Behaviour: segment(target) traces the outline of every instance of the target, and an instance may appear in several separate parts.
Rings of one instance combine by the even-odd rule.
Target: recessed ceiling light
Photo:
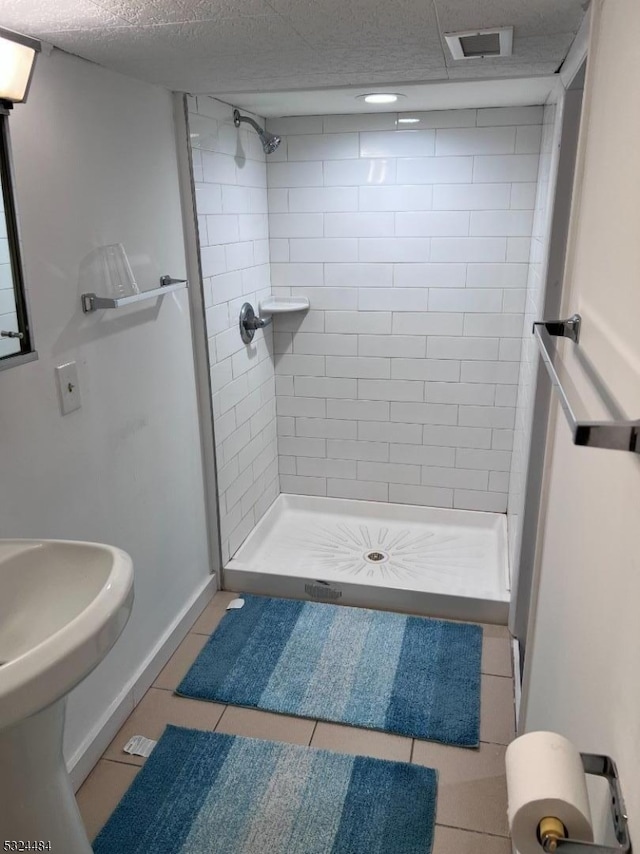
[[[397,94],[387,93],[372,93],[357,97],[363,98],[365,102],[372,104],[386,104],[395,103],[401,97]]]
[[[407,124],[412,124],[419,123],[421,119],[413,117],[409,117],[407,118],[400,118],[398,119],[398,123]]]

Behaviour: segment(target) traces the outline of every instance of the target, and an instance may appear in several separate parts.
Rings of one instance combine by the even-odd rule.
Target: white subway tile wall
[[[541,138],[540,162],[535,197],[535,206],[526,289],[524,293],[524,321],[521,350],[521,360],[512,457],[509,478],[499,481],[508,492],[509,538],[509,554],[511,567],[518,567],[520,560],[523,514],[526,484],[526,478],[532,430],[536,371],[538,357],[536,344],[530,333],[533,322],[543,317],[548,258],[548,252],[555,187],[556,150],[558,146],[556,135],[558,130],[556,126],[557,112],[555,105],[545,106],[541,135],[523,135],[521,139],[530,139],[532,145]]]
[[[279,493],[273,341],[271,327],[257,333],[251,346],[243,344],[238,329],[238,317],[242,303],[249,300],[257,310],[258,301],[271,294],[266,158],[257,135],[245,126],[238,130],[233,126],[232,109],[213,98],[189,97],[189,117],[212,388],[223,562],[227,562]],[[286,222],[282,225],[285,232],[297,224]],[[274,238],[279,235],[277,223],[272,226]],[[305,374],[303,362],[294,367]],[[299,233],[310,227],[299,223]]]
[[[267,160],[273,294],[309,296],[312,308],[305,316],[276,317],[274,339],[281,487],[284,492],[506,512],[514,431],[521,344],[535,212],[543,107],[446,111],[421,114],[418,130],[405,130],[395,114],[285,118],[269,120],[267,128],[285,138],[275,160]],[[221,221],[221,233],[234,234],[234,224]],[[214,192],[206,198],[209,208],[218,202]],[[228,340],[221,336],[222,353],[227,354]],[[227,391],[234,400],[246,389]]]

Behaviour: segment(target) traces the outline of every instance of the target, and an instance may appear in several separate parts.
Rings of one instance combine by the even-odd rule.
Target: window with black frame
[[[9,129],[11,111],[14,105],[22,103],[26,100],[36,58],[40,48],[39,42],[24,36],[0,28],[0,288],[0,370],[38,357],[35,350],[30,322],[25,288],[14,186]]]

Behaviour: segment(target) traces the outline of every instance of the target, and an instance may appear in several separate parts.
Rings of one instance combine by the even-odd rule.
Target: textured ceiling
[[[551,75],[564,59],[582,19],[585,0],[327,0],[73,0],[1,0],[0,25],[38,37],[61,48],[124,73],[180,91],[196,93],[253,92],[352,85],[395,84],[434,80]],[[514,55],[508,59],[453,61],[443,41],[442,32],[507,25],[514,25]]]

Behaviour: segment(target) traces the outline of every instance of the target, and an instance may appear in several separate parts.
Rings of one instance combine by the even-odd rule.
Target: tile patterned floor
[[[224,614],[228,603],[237,594],[221,592],[216,595],[108,748],[77,794],[78,803],[90,837],[94,839],[146,760],[122,753],[122,747],[133,734],[141,734],[157,740],[168,723],[199,729],[293,743],[392,760],[407,761],[436,768],[440,771],[436,830],[433,854],[511,854],[506,821],[506,790],[504,759],[505,747],[515,736],[511,652],[508,632],[504,627],[485,626],[482,665],[481,720],[481,745],[478,752],[379,732],[177,697],[173,692]]]

